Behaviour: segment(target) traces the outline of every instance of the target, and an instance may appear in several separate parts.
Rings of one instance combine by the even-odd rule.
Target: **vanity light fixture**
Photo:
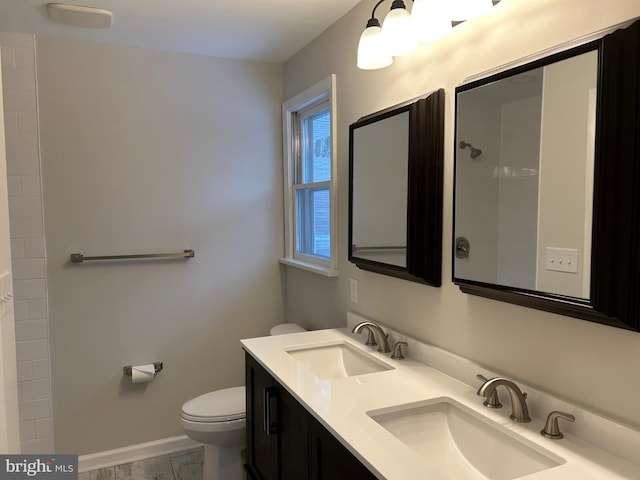
[[[410,14],[403,0],[393,0],[389,12],[381,25],[376,16],[376,10],[385,0],[379,0],[374,7],[365,29],[360,38],[357,54],[357,67],[366,70],[373,70],[383,68],[391,65],[394,56],[401,56],[416,52],[419,42],[427,42],[446,36],[452,29],[452,22],[459,22],[474,18],[489,12],[494,4],[501,0],[413,0],[413,5]]]

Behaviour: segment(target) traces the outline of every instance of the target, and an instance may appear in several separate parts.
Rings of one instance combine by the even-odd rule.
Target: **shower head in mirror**
[[[472,159],[476,159],[478,157],[482,154],[482,150],[477,148],[473,147],[473,145],[467,142],[463,141],[462,140],[459,144],[460,149],[464,149],[468,147],[471,149],[470,155]]]

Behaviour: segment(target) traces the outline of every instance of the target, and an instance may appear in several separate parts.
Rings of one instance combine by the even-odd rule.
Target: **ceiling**
[[[58,36],[100,42],[249,60],[280,64],[284,62],[357,4],[361,0],[259,0],[248,2],[221,0],[56,0],[0,0],[0,31],[9,32],[34,33],[40,35]],[[51,2],[97,7],[113,12],[113,26],[108,29],[93,29],[61,25],[48,18],[46,4]]]

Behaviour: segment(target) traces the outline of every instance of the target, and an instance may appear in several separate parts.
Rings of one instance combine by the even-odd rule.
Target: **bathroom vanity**
[[[391,341],[409,341],[407,359],[395,360],[363,344],[363,336],[351,334],[350,330],[333,329],[243,340],[242,345],[246,353],[247,417],[247,472],[251,479],[374,479],[404,480],[417,478],[465,480],[526,478],[530,480],[574,479],[591,480],[640,478],[640,466],[634,456],[640,447],[640,433],[520,384],[527,393],[532,422],[518,423],[508,418],[512,410],[505,390],[499,388],[503,409],[487,409],[476,392],[482,382],[476,379],[476,373],[490,378],[498,375],[472,362],[430,345],[422,344],[389,331]],[[547,439],[540,434],[548,413],[556,409],[575,414],[576,423],[561,422],[560,427],[566,435],[562,440]],[[363,319],[350,313],[351,323]]]

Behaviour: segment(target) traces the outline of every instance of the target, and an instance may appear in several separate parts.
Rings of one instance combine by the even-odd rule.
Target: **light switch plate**
[[[357,304],[358,302],[358,280],[356,279],[351,278],[350,281],[350,301],[353,303]]]
[[[545,269],[549,271],[554,271],[572,273],[577,274],[578,270],[578,249],[573,249],[546,247],[546,256]]]

